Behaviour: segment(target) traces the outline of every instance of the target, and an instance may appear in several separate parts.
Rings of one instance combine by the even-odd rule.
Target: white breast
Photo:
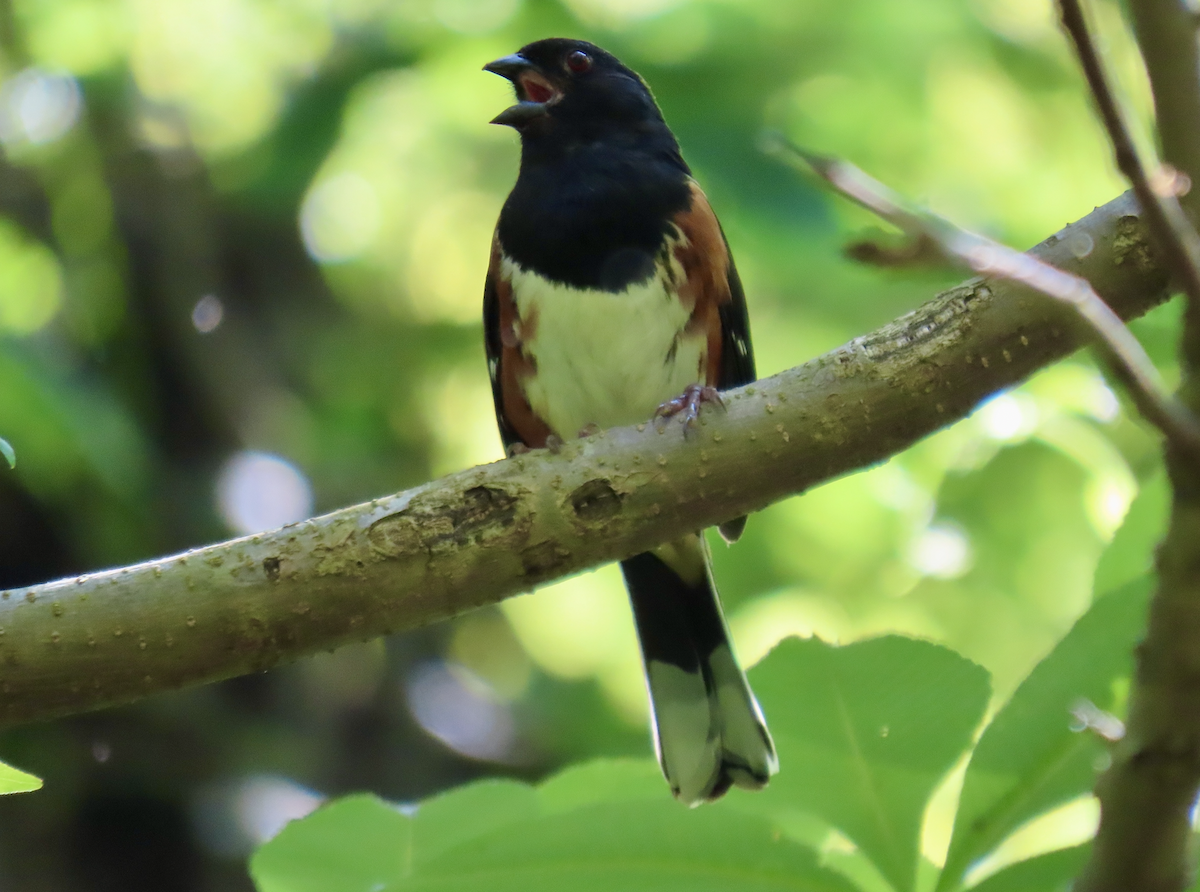
[[[687,385],[702,382],[707,349],[705,332],[683,333],[691,315],[668,288],[662,274],[619,293],[579,289],[548,281],[506,259],[502,273],[509,278],[521,323],[520,334],[525,352],[535,361],[536,373],[522,381],[531,408],[563,439],[573,438],[590,423],[602,428],[648,421],[660,404],[681,394]]]

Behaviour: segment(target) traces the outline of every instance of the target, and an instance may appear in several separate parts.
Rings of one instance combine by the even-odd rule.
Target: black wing
[[[726,241],[726,250],[729,258],[727,275],[730,299],[717,307],[721,323],[721,338],[722,348],[717,389],[730,389],[754,382],[757,378],[744,291]]]

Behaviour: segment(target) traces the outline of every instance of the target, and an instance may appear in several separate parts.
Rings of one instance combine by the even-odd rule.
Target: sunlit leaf
[[[1141,485],[1137,496],[1131,504],[1123,522],[1099,560],[1095,574],[1094,592],[1099,595],[1146,575],[1152,569],[1155,545],[1165,536],[1170,502],[1170,488],[1164,471],[1160,469]]]
[[[1052,852],[1010,865],[972,887],[972,892],[1066,892],[1085,863],[1090,851],[1090,845],[1083,845]]]
[[[582,890],[746,890],[813,890],[817,892],[852,892],[853,886],[838,874],[820,866],[815,851],[779,834],[766,819],[721,808],[687,809],[671,799],[663,783],[646,770],[654,766],[647,762],[599,762],[571,769],[536,788],[510,781],[484,781],[464,786],[419,805],[411,819],[368,795],[342,799],[287,827],[252,858],[251,871],[260,892],[365,892],[382,889],[495,890],[561,889]]]
[[[7,794],[36,791],[42,787],[42,780],[34,775],[25,772],[0,761],[0,794]]]
[[[744,801],[740,807],[768,809],[797,808],[813,812],[843,832],[866,854],[896,889],[912,889],[915,882],[922,819],[930,794],[968,745],[988,703],[989,687],[987,672],[949,649],[919,640],[891,636],[838,647],[814,639],[786,641],[750,673],[779,749],[780,771],[766,791]]]
[[[819,866],[812,850],[773,833],[767,821],[727,810],[701,808],[689,810],[665,796],[657,800],[628,803],[601,803],[513,824],[447,851],[422,867],[410,878],[387,887],[398,891],[427,889],[502,892],[526,892],[531,889],[569,889],[573,892],[612,892],[653,889],[657,892],[724,892],[728,890],[823,890],[849,892],[854,888],[842,877]]]
[[[1029,676],[991,722],[978,743],[965,776],[954,831],[939,889],[953,889],[970,866],[1026,821],[1092,788],[1096,762],[1104,753],[1103,742],[1091,731],[1072,730],[1072,709],[1083,699],[1105,711],[1117,705],[1114,681],[1129,674],[1132,648],[1142,632],[1150,582],[1145,578],[1101,597]]]

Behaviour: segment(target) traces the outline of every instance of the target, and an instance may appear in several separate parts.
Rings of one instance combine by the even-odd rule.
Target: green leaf
[[[259,892],[367,892],[371,890],[521,890],[555,888],[578,890],[728,890],[812,890],[816,892],[855,892],[851,882],[819,865],[814,850],[780,835],[765,818],[716,807],[691,810],[672,800],[650,761],[598,762],[567,770],[536,789],[513,781],[482,781],[448,792],[420,805],[411,819],[367,795],[337,801],[290,825],[257,852],[250,864]]]
[[[372,892],[402,876],[410,868],[412,855],[411,820],[373,795],[356,795],[327,804],[306,818],[289,823],[277,836],[259,849],[250,860],[250,871],[259,892]]]
[[[603,802],[661,799],[668,790],[660,769],[653,759],[601,759],[569,767],[542,783],[538,789],[538,796],[546,813],[561,812],[587,805]]]
[[[421,803],[416,812],[413,831],[413,864],[418,866],[450,849],[518,821],[532,819],[540,814],[537,792],[527,784],[504,780],[483,780],[447,792]]]
[[[738,801],[737,808],[760,811],[798,808],[814,813],[849,837],[898,891],[915,887],[922,820],[930,794],[967,747],[990,699],[987,672],[947,648],[914,639],[891,636],[838,647],[814,639],[785,641],[750,673],[779,750],[780,772],[764,792]]]
[[[42,787],[42,780],[34,775],[25,772],[0,761],[0,794],[7,794],[36,791]]]
[[[1131,505],[1121,526],[1099,560],[1095,574],[1094,596],[1098,596],[1145,576],[1153,570],[1154,549],[1166,532],[1170,500],[1170,488],[1164,471],[1160,469],[1141,485],[1138,494]]]
[[[1142,579],[1101,597],[1019,687],[983,733],[967,769],[947,860],[937,889],[955,888],[968,868],[1026,821],[1092,788],[1095,763],[1105,750],[1095,735],[1070,730],[1070,709],[1082,697],[1109,711],[1119,704],[1114,682],[1130,673],[1132,648],[1142,633],[1151,580]]]
[[[1090,852],[1090,846],[1086,844],[1052,852],[1013,864],[999,871],[971,888],[971,892],[1066,892],[1084,865]]]
[[[16,466],[16,457],[14,449],[7,440],[0,438],[0,454],[4,457],[11,468]]]
[[[516,823],[448,850],[431,862],[422,864],[416,875],[387,887],[398,891],[436,889],[442,892],[525,892],[546,889],[606,892],[653,890],[660,892],[773,892],[777,890],[811,890],[815,892],[853,892],[854,887],[840,876],[819,866],[814,851],[776,834],[766,820],[720,808],[686,809],[665,795],[656,801],[604,802]]]

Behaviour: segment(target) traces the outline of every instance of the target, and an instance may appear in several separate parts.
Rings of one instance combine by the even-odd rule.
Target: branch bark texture
[[[437,621],[757,509],[824,481],[885,460],[917,440],[967,415],[980,400],[1075,350],[1085,339],[1064,307],[1012,283],[975,279],[941,294],[919,309],[810,362],[726,395],[727,412],[707,411],[689,437],[674,423],[615,429],[567,445],[557,454],[540,451],[451,475],[422,487],[266,533],[130,567],[0,593],[0,723],[31,721],[123,703],[160,691],[227,678],[358,640]],[[1086,278],[1123,318],[1135,317],[1166,298],[1167,277],[1150,252],[1133,197],[1125,194],[1043,242],[1032,253]]]
[[[1189,888],[1195,871],[1191,815],[1200,785],[1200,586],[1200,465],[1192,458],[1168,447],[1166,457],[1173,493],[1168,532],[1157,553],[1158,589],[1151,604],[1146,638],[1138,648],[1126,735],[1114,749],[1112,765],[1095,787],[1101,804],[1101,821],[1090,860],[1076,887],[1083,892],[1172,892]],[[1187,177],[1192,187],[1180,200],[1193,225],[1200,219],[1200,51],[1195,10],[1180,0],[1136,0],[1130,4],[1139,45],[1150,76],[1164,160]],[[1179,399],[1194,413],[1200,410],[1200,299],[1189,297],[1180,352],[1184,378]]]

